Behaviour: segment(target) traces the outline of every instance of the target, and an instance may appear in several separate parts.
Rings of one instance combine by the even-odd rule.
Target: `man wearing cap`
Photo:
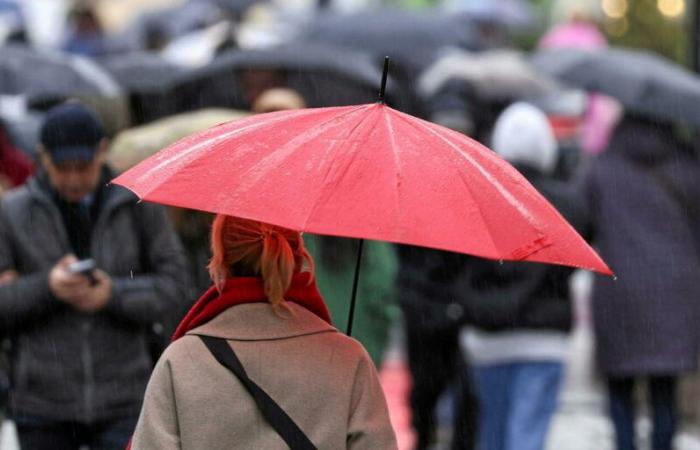
[[[148,328],[170,311],[182,310],[186,269],[182,248],[160,206],[137,203],[133,195],[120,187],[107,184],[114,175],[105,164],[107,146],[101,125],[94,113],[78,103],[68,103],[54,108],[47,113],[40,135],[40,154],[42,169],[22,187],[7,193],[0,203],[0,330],[11,334],[12,386],[10,394],[10,413],[16,424],[23,449],[77,449],[86,444],[92,449],[123,449],[133,429],[153,362],[147,347]],[[80,273],[74,262],[92,259],[96,268]]]

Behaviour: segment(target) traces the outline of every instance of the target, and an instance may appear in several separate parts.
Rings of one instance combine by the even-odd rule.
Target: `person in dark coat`
[[[167,219],[164,209],[158,205],[136,203],[136,197],[124,188],[108,184],[114,175],[105,164],[107,146],[102,127],[95,113],[77,103],[68,103],[49,110],[41,130],[41,171],[23,186],[7,193],[0,202],[0,328],[12,340],[11,365],[10,416],[16,424],[22,449],[76,450],[86,445],[101,449],[123,449],[135,425],[153,363],[148,347],[149,330],[153,323],[182,308],[187,272],[181,245]],[[97,268],[80,273],[71,263],[92,258]]]
[[[397,279],[397,293],[403,316],[408,362],[412,380],[410,403],[412,411],[412,424],[417,436],[416,450],[429,449],[435,439],[436,425],[436,407],[440,396],[451,388],[453,401],[453,424],[452,449],[473,449],[475,444],[477,403],[472,390],[466,361],[460,357],[459,344],[459,331],[463,322],[463,310],[453,291],[452,287],[464,263],[462,255],[430,249],[403,245],[398,246],[399,268]]]
[[[636,380],[647,379],[653,422],[652,442],[655,450],[670,449],[676,426],[676,391],[678,375],[697,370],[700,339],[699,315],[700,271],[700,224],[697,217],[700,204],[700,165],[692,150],[675,139],[671,125],[634,117],[626,116],[617,128],[607,151],[592,164],[583,184],[588,205],[594,239],[600,254],[615,272],[616,278],[596,277],[593,295],[593,311],[598,363],[608,382],[610,411],[616,430],[617,448],[621,450],[635,449],[633,386]]]
[[[467,261],[455,287],[464,307],[464,318],[469,326],[462,332],[461,343],[472,365],[473,382],[479,398],[479,448],[483,450],[540,450],[544,448],[546,436],[556,405],[563,374],[564,362],[569,352],[569,333],[572,323],[572,309],[568,281],[574,269],[560,266],[522,262],[499,262],[473,257]],[[505,110],[496,122],[491,147],[517,168],[536,189],[545,196],[574,227],[583,223],[583,211],[574,188],[554,178],[558,153],[553,131],[544,113],[527,103],[516,103]]]

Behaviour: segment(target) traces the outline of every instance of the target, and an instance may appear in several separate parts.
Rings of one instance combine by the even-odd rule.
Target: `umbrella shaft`
[[[346,334],[351,337],[354,315],[355,307],[357,291],[359,280],[360,268],[362,256],[363,251],[364,239],[360,239],[358,247],[356,264],[353,283],[352,293],[349,314]]]

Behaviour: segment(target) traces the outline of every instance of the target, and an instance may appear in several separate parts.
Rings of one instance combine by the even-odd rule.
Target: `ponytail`
[[[213,255],[209,265],[210,276],[219,290],[223,288],[226,278],[232,276],[258,276],[262,278],[267,299],[275,307],[282,305],[285,294],[291,284],[294,274],[303,270],[313,272],[314,268],[312,259],[305,247],[299,232],[251,220],[222,215],[218,215],[213,223],[211,241]]]

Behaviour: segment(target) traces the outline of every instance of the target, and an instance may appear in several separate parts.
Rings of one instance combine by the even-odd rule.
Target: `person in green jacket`
[[[392,325],[398,314],[394,288],[398,265],[395,249],[392,244],[374,241],[365,241],[360,273],[352,335],[363,344],[378,368],[381,364]],[[340,331],[346,331],[348,320],[357,254],[358,240],[305,234],[304,239],[308,250],[312,255],[316,264],[316,278],[318,287],[330,310],[334,324]]]

